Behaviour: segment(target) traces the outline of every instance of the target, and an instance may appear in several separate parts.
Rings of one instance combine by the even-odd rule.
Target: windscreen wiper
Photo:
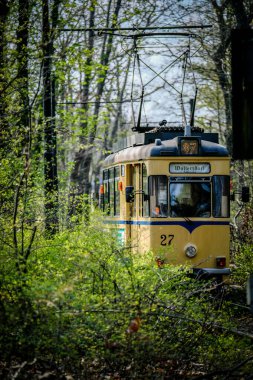
[[[187,223],[192,224],[194,223],[192,220],[187,217],[183,217]]]

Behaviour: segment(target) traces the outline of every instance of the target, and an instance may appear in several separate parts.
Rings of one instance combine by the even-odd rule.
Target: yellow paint
[[[142,183],[141,178],[142,164],[145,164],[147,169],[147,176],[154,175],[161,175],[185,177],[200,177],[201,174],[169,174],[169,167],[170,163],[210,163],[211,172],[202,175],[207,177],[215,175],[229,175],[230,169],[229,157],[186,157],[179,156],[175,157],[153,157],[141,162],[137,162],[139,161],[119,163],[125,165],[125,175],[120,177],[122,184],[122,191],[120,191],[120,216],[116,218],[109,217],[107,221],[127,221],[131,223],[119,224],[119,228],[125,228],[125,240],[126,244],[131,241],[132,251],[140,254],[150,250],[157,256],[161,257],[168,263],[177,265],[186,264],[192,267],[203,268],[207,267],[212,268],[216,268],[216,256],[224,256],[227,258],[227,267],[229,263],[229,249],[230,231],[229,224],[225,225],[202,225],[189,232],[185,227],[177,225],[179,222],[187,224],[184,218],[151,218],[142,216]],[[125,203],[125,190],[126,186],[134,186],[136,194],[134,203]],[[207,222],[229,222],[229,218],[189,218],[193,221],[202,223]],[[197,255],[191,259],[187,258],[185,254],[185,246],[191,242],[197,249]],[[175,225],[138,225],[138,222],[156,222],[175,222]]]

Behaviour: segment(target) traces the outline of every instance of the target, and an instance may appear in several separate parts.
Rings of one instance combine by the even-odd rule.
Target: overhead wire
[[[181,55],[168,65],[159,73],[158,73],[153,69],[146,63],[143,61],[142,61],[146,67],[147,67],[151,70],[157,75],[150,80],[150,81],[145,84],[145,86],[151,83],[157,76],[159,77],[175,90],[175,91],[179,93],[179,91],[173,86],[164,78],[160,75],[169,68],[173,66],[185,53],[182,53]]]
[[[190,56],[190,41],[193,34],[188,34],[189,40],[185,50],[164,68],[159,72],[155,70],[146,62],[140,57],[138,50],[137,41],[140,37],[140,35],[131,35],[130,37],[134,39],[133,48],[128,51],[121,45],[123,52],[129,55],[134,54],[133,70],[131,88],[131,99],[133,99],[134,83],[134,78],[136,69],[136,65],[138,68],[138,72],[140,79],[142,91],[140,98],[141,100],[139,115],[140,117],[141,111],[142,106],[145,113],[146,120],[147,118],[143,103],[145,88],[148,85],[155,79],[158,77],[164,81],[167,85],[179,95],[180,99],[183,121],[185,125],[187,124],[185,108],[183,103],[184,87],[186,83],[186,71],[188,66],[192,69],[192,64]],[[182,59],[183,57],[183,77],[181,91],[179,90],[162,75],[165,71],[173,67],[176,63]],[[156,75],[145,83],[143,81],[140,64],[141,63],[151,71]],[[197,84],[195,76],[193,72],[193,80],[195,87],[195,97],[194,99],[196,103],[197,89]],[[132,111],[134,123],[134,126],[136,126],[136,120],[135,122],[133,103],[132,104]],[[195,55],[199,50],[198,48],[193,55]],[[129,35],[124,37],[129,39]],[[141,35],[142,38],[145,35]],[[137,123],[139,125],[139,119]],[[153,47],[156,48],[155,44]]]

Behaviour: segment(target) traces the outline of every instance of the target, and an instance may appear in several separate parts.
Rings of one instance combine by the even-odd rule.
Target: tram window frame
[[[142,184],[141,182],[142,188],[142,216],[144,217],[148,217],[150,216],[149,197],[149,189],[148,180],[147,169],[145,164],[142,164]]]
[[[106,169],[104,170],[103,171],[103,189],[104,193],[103,202],[102,208],[104,212],[105,212],[109,215],[110,213],[109,206],[109,171],[110,170]]]
[[[136,202],[137,204],[136,193],[137,188],[136,187],[137,169],[138,166],[134,164],[133,163],[130,167],[131,173],[131,185],[129,186],[133,186],[133,195],[134,193],[133,201],[130,203],[131,207],[131,217],[136,218],[137,215]]]
[[[212,178],[212,211],[213,217],[218,218],[229,218],[230,216],[230,176],[228,175],[214,175]],[[218,204],[217,200],[221,200]],[[219,189],[218,187],[218,183],[220,187]]]
[[[120,173],[120,168],[121,167],[118,166],[114,167],[114,216],[119,216],[120,214],[120,193],[119,189]]]
[[[114,179],[114,167],[110,168],[109,169],[109,176],[108,180],[109,184],[109,214],[110,216],[114,216],[115,204],[115,195],[114,186],[115,188]]]
[[[149,204],[150,216],[153,217],[162,218],[166,218],[169,216],[168,209],[168,203],[169,199],[168,194],[168,176],[164,175],[152,175],[148,177],[149,199]],[[166,197],[165,202],[161,202],[161,186],[160,188],[161,183],[161,181],[159,185],[159,179],[162,179],[160,178],[164,178],[165,189],[163,189],[164,194],[162,195],[166,194]]]
[[[119,216],[120,214],[120,193],[118,185],[120,180],[120,168],[121,167],[117,166],[116,167],[112,167],[103,171],[103,176],[104,194],[103,211],[105,211],[108,215],[113,216]]]

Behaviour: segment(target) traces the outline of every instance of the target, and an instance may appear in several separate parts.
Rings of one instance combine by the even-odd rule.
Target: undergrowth
[[[51,240],[38,239],[34,246],[28,262],[27,271],[21,275],[7,251],[2,253],[2,262],[9,262],[3,268],[0,277],[1,284],[0,303],[1,312],[0,337],[1,360],[7,363],[14,360],[25,361],[42,360],[59,365],[75,374],[76,378],[134,378],[139,379],[190,378],[208,373],[220,374],[218,378],[229,375],[252,372],[252,358],[251,336],[238,330],[234,316],[236,309],[224,296],[224,291],[216,290],[213,283],[196,281],[188,276],[188,269],[181,267],[157,267],[151,251],[142,256],[134,255],[118,243],[114,231],[109,232],[96,212],[91,218],[88,224],[79,226],[70,231],[64,231]],[[27,378],[21,373],[19,378]]]

